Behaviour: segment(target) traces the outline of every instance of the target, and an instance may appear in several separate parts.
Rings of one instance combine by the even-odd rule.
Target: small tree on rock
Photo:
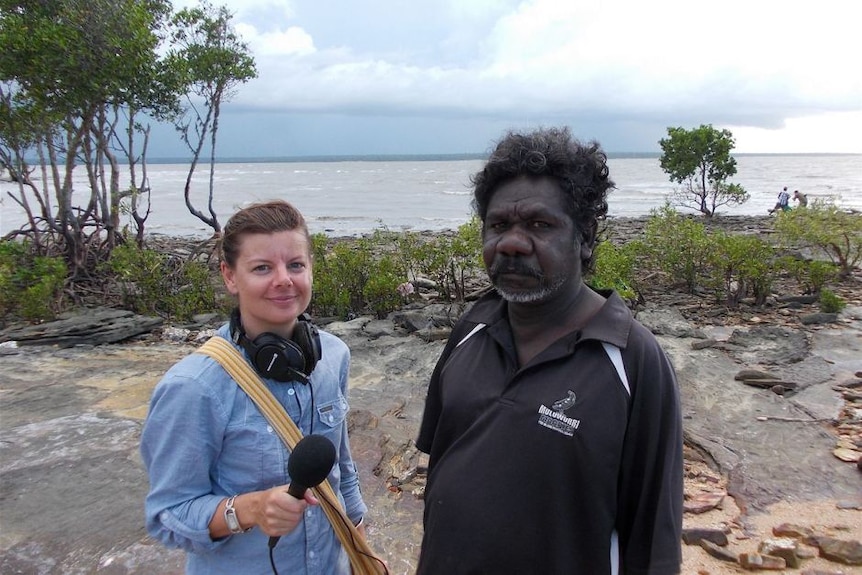
[[[702,125],[698,128],[687,130],[681,127],[668,128],[668,138],[661,139],[659,143],[663,151],[660,161],[661,168],[669,175],[672,181],[684,185],[671,196],[671,204],[694,209],[708,217],[712,217],[720,205],[741,204],[749,199],[749,194],[739,184],[730,184],[725,181],[736,173],[736,160],[730,155],[735,143],[731,132],[725,129],[719,131],[711,125]]]
[[[184,191],[185,202],[190,213],[212,228],[216,235],[220,234],[221,227],[213,205],[217,138],[222,104],[230,101],[237,86],[257,77],[257,70],[248,46],[242,42],[232,26],[232,14],[225,5],[217,8],[205,0],[201,0],[199,7],[183,9],[172,18],[171,48],[168,57],[169,66],[187,85],[188,104],[183,115],[177,119],[176,125],[193,156],[187,175]],[[209,140],[209,184],[207,200],[207,214],[196,208],[191,197],[192,180],[208,138]]]

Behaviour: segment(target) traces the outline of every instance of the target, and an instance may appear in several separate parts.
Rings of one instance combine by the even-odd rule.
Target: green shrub
[[[379,230],[370,236],[350,241],[338,241],[330,249],[327,241],[320,237],[313,239],[314,259],[314,290],[311,307],[317,315],[347,318],[370,310],[380,318],[397,308],[403,301],[396,288],[407,279],[407,273],[400,258],[394,253],[390,244],[393,240],[386,232]]]
[[[464,301],[466,280],[481,269],[481,252],[480,225],[477,218],[459,227],[455,233],[428,238],[416,232],[393,233],[383,228],[375,230],[372,234],[355,240],[330,242],[322,233],[312,237],[312,248],[314,256],[314,294],[312,300],[312,308],[315,314],[325,316],[349,317],[370,311],[380,318],[404,304],[406,295],[398,286],[424,276],[436,282],[442,298]]]
[[[0,241],[0,315],[17,315],[29,321],[41,321],[53,319],[62,308],[63,290],[68,272],[64,261],[58,257],[35,255],[31,250],[29,244],[11,241]]]
[[[816,200],[804,209],[796,209],[779,213],[775,226],[782,243],[786,246],[811,248],[823,254],[840,269],[840,277],[845,278],[850,276],[854,267],[858,266],[862,260],[862,214],[845,211],[828,201]]]
[[[475,217],[459,227],[453,235],[441,235],[431,238],[425,238],[414,232],[403,233],[396,241],[400,259],[404,262],[404,266],[413,280],[422,277],[430,279],[437,284],[441,299],[464,301],[467,279],[480,272],[483,268],[481,256],[482,247],[481,238],[481,221]]]
[[[668,203],[661,208],[652,210],[651,215],[645,226],[644,248],[648,265],[661,270],[668,274],[672,282],[684,284],[689,293],[693,293],[706,274],[710,255],[711,245],[704,225],[690,217],[683,216],[674,210]]]
[[[830,290],[824,288],[820,293],[820,298],[819,303],[821,311],[825,313],[840,313],[846,306],[845,300]]]
[[[792,256],[785,256],[780,259],[780,267],[788,272],[800,286],[803,293],[812,294],[819,294],[826,284],[836,279],[839,275],[839,268],[831,262],[819,260],[810,260],[802,259]]]
[[[410,281],[414,281],[422,275],[420,263],[423,258],[422,251],[425,242],[420,234],[416,232],[407,231],[399,234],[394,234],[394,242],[396,255],[400,260],[402,266],[406,271]]]
[[[368,306],[378,319],[382,319],[390,312],[399,308],[402,304],[402,296],[398,290],[398,286],[404,282],[406,278],[404,271],[396,257],[390,254],[384,254],[375,263],[375,272],[371,275],[363,288],[363,296]]]
[[[196,314],[211,311],[217,308],[214,285],[217,280],[206,266],[200,262],[184,260],[149,249],[142,249],[131,242],[114,247],[106,266],[114,275],[118,283],[124,307],[137,313],[161,315],[186,320]]]
[[[776,264],[772,246],[755,236],[740,234],[728,234],[721,231],[710,235],[711,255],[709,264],[710,276],[708,282],[725,301],[726,305],[732,308],[738,307],[741,300],[749,294],[754,297],[756,305],[763,305],[771,292],[776,270]]]
[[[216,300],[215,284],[220,284],[222,280],[218,274],[215,278],[207,266],[197,261],[179,261],[176,276],[176,284],[171,287],[171,292],[168,298],[166,309],[170,316],[187,320],[197,314],[210,312],[221,307],[231,307],[229,306],[220,306]]]
[[[352,314],[359,314],[364,310],[365,304],[363,290],[371,272],[373,257],[369,239],[364,238],[351,242],[337,243],[323,259],[314,263],[314,288],[313,305],[319,315],[333,315],[345,318]]]
[[[595,248],[595,270],[587,276],[587,284],[596,289],[615,289],[621,297],[630,301],[637,300],[637,291],[635,287],[634,271],[637,255],[645,249],[642,242],[632,241],[618,247],[609,241],[600,241]]]
[[[11,313],[17,306],[17,291],[14,278],[14,275],[21,265],[21,261],[23,257],[23,245],[19,243],[11,241],[2,241],[0,244],[0,316],[4,316]]]

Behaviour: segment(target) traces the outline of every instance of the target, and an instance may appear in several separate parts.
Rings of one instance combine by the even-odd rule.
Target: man
[[[786,185],[778,195],[777,204],[771,209],[769,211],[770,214],[778,210],[787,211],[791,209],[789,205],[790,195],[787,190]]]
[[[606,193],[612,188],[605,156],[597,144],[580,145],[566,128],[507,134],[474,179],[474,207],[482,222],[483,258],[495,292],[482,297],[458,322],[433,372],[417,445],[430,455],[425,500],[424,535],[418,569],[419,575],[496,574],[676,574],[680,567],[683,490],[682,429],[677,385],[673,368],[651,333],[635,320],[621,298],[613,292],[598,293],[585,285],[583,275],[592,264],[599,222],[607,213]]]
[[[799,192],[799,189],[794,191],[793,199],[798,202],[798,207],[807,207],[808,200],[806,194]]]

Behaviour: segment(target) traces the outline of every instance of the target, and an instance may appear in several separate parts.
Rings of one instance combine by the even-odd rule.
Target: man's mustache
[[[503,256],[496,257],[488,271],[491,276],[496,276],[502,274],[514,274],[532,277],[539,279],[543,278],[543,273],[538,269],[530,265],[519,258],[514,258]]]

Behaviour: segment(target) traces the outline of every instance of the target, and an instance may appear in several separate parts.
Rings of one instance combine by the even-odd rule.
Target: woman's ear
[[[226,262],[222,261],[220,264],[220,270],[226,289],[233,295],[237,295],[238,290],[235,279],[235,272]]]

